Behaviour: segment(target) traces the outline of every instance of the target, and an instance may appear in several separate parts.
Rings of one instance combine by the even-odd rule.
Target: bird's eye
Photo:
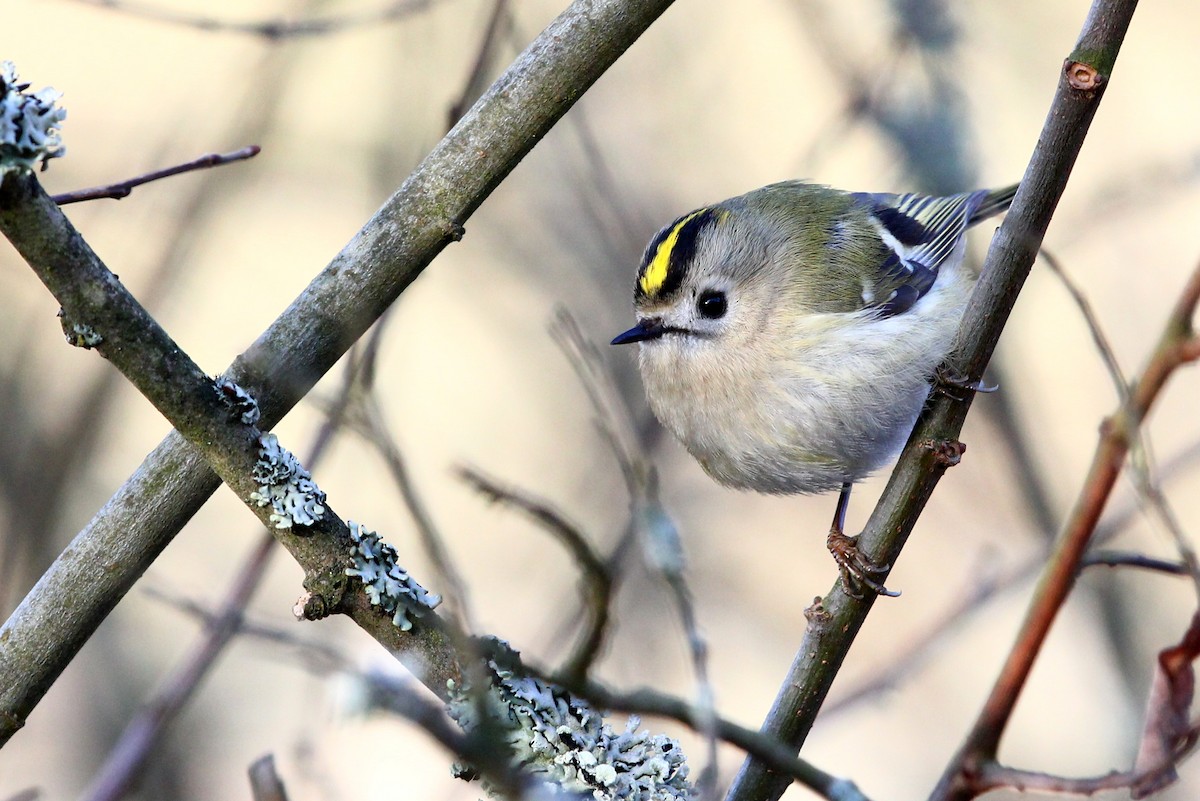
[[[725,293],[717,290],[707,290],[702,293],[697,302],[697,309],[702,317],[713,320],[721,318],[726,314],[728,306]]]

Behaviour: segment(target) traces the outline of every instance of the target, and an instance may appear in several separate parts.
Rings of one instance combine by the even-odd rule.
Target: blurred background
[[[376,389],[419,494],[467,584],[476,623],[546,665],[569,653],[579,612],[578,570],[558,543],[520,515],[489,504],[455,475],[463,463],[554,504],[607,555],[628,526],[628,498],[579,379],[548,327],[560,306],[572,313],[628,402],[682,536],[720,712],[749,727],[760,724],[795,653],[808,605],[836,579],[823,542],[835,497],[771,498],[718,488],[648,416],[630,350],[604,344],[631,324],[632,277],[646,240],[681,212],[793,176],[855,190],[954,192],[1019,180],[1088,7],[1087,0],[679,0],[580,102],[467,222],[465,240],[447,249],[400,299],[381,338]],[[69,206],[68,214],[99,255],[204,369],[221,372],[320,271],[438,140],[478,58],[495,0],[432,0],[374,19],[387,0],[103,3],[9,0],[0,45],[24,80],[64,92],[66,155],[40,177],[51,193],[116,181],[208,153],[259,143],[264,152],[248,162],[149,184],[126,199]],[[968,728],[1017,629],[1042,554],[1075,495],[1116,394],[1080,314],[1059,281],[1039,264],[1018,303],[993,367],[1000,392],[979,398],[966,425],[966,458],[945,476],[888,583],[904,595],[876,605],[833,691],[833,702],[867,683],[875,689],[819,718],[803,755],[879,799],[923,799]],[[477,799],[483,791],[449,777],[449,756],[406,722],[362,709],[361,681],[315,657],[331,647],[359,670],[401,670],[347,621],[295,624],[291,611],[302,574],[279,554],[246,612],[255,624],[285,631],[292,643],[236,638],[155,750],[137,798],[247,798],[246,766],[272,752],[293,799]],[[1200,11],[1186,4],[1142,4],[1106,95],[1045,242],[1090,299],[1126,372],[1139,370],[1200,251],[1200,111],[1183,77],[1200,72]],[[50,295],[5,242],[0,249],[0,598],[3,616],[169,430],[162,417],[96,354],[65,346]],[[202,638],[202,623],[179,602],[215,609],[261,533],[229,491],[220,490],[107,620],[0,755],[0,799],[36,786],[45,798],[86,798],[122,729]],[[1137,747],[1143,705],[1156,652],[1179,640],[1196,604],[1184,579],[1094,568],[1083,575],[1042,656],[1000,753],[1006,764],[1077,776],[1128,768]],[[696,684],[671,598],[634,549],[624,557],[615,626],[597,676],[619,689],[644,685],[692,698]],[[313,473],[341,513],[381,531],[416,578],[437,592],[410,516],[375,447],[345,431]],[[1164,487],[1186,531],[1200,526],[1200,375],[1186,369],[1175,378],[1148,424]],[[511,1],[484,72],[490,80],[566,5],[565,0]],[[1123,483],[1103,524],[1112,545],[1172,557],[1170,538],[1146,520],[1129,485]],[[341,365],[276,430],[289,449],[305,455],[340,382]],[[345,22],[317,35],[257,36],[236,26],[273,19]],[[858,488],[849,527],[865,522],[886,474]],[[680,727],[649,719],[642,725],[682,737],[698,772],[704,749]],[[1200,774],[1189,764],[1166,799],[1197,798]],[[730,782],[742,755],[721,749],[720,784]],[[980,259],[992,228],[981,225],[971,244]],[[967,603],[973,591],[1000,583],[986,602]]]

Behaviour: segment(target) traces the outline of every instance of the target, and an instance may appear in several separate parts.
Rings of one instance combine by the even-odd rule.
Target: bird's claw
[[[890,597],[898,597],[901,592],[888,590],[881,582],[890,569],[890,565],[877,565],[858,549],[857,545],[858,537],[846,535],[835,528],[831,530],[827,538],[827,546],[839,568],[843,589],[852,597],[861,600],[864,596],[863,587],[875,594]]]
[[[942,365],[938,367],[934,377],[933,386],[935,391],[954,399],[961,400],[960,392],[968,392],[991,393],[998,390],[998,385],[986,385],[982,380],[976,381],[969,381],[967,377]]]

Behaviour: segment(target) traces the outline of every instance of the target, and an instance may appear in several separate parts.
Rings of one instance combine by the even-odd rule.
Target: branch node
[[[829,611],[825,608],[822,597],[816,596],[810,606],[805,609],[803,614],[810,624],[819,625],[827,624],[831,618]]]
[[[324,596],[317,593],[306,592],[298,598],[292,609],[294,615],[298,621],[314,621],[323,619],[330,615],[332,611]]]
[[[298,620],[316,621],[330,616],[340,611],[346,596],[349,584],[349,579],[342,564],[335,564],[325,569],[310,573],[306,576],[303,585],[306,592],[298,599],[293,607],[293,612]]]
[[[966,449],[965,443],[957,440],[927,439],[920,442],[920,447],[932,453],[935,464],[943,468],[947,468],[958,465]]]
[[[1064,70],[1068,83],[1072,89],[1092,93],[1105,83],[1106,79],[1096,68],[1086,63],[1068,58],[1064,63]]]

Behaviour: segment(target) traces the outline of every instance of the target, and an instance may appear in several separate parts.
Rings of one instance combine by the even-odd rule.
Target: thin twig
[[[1132,552],[1108,550],[1093,550],[1081,559],[1080,566],[1081,570],[1093,567],[1130,567],[1178,576],[1189,576],[1189,571],[1186,565],[1176,562],[1151,557],[1144,554]]]
[[[974,778],[981,793],[997,789],[1012,789],[1023,792],[1038,792],[1090,796],[1103,791],[1118,789],[1130,789],[1134,791],[1133,798],[1142,798],[1137,792],[1138,788],[1147,784],[1152,784],[1166,773],[1173,771],[1194,749],[1200,737],[1200,723],[1193,722],[1179,739],[1185,744],[1163,763],[1146,769],[1107,773],[1103,776],[1076,778],[1059,776],[1033,771],[1019,770],[991,762],[980,765]]]
[[[457,617],[459,630],[469,633],[475,631],[468,587],[456,567],[444,540],[412,478],[407,462],[379,407],[374,391],[361,395],[358,405],[362,418],[360,422],[364,438],[383,458],[392,479],[416,527],[416,531],[437,575],[439,589],[445,598],[452,602],[451,614]]]
[[[596,416],[596,423],[603,440],[608,446],[619,466],[629,494],[636,495],[649,470],[647,458],[633,430],[630,411],[623,398],[615,388],[603,360],[592,341],[583,335],[578,323],[566,307],[558,306],[550,330],[553,341],[559,346],[578,379]]]
[[[493,63],[503,33],[510,20],[508,5],[508,0],[494,0],[491,14],[476,52],[476,56],[458,98],[452,103],[448,112],[448,127],[452,127],[461,117],[467,108],[476,101],[487,85],[487,74]]]
[[[550,329],[578,376],[596,414],[599,429],[620,467],[630,499],[630,518],[633,530],[641,536],[644,552],[656,574],[662,578],[673,598],[686,640],[697,687],[696,716],[701,725],[700,732],[706,737],[707,761],[698,783],[703,798],[710,797],[716,785],[716,724],[705,725],[715,714],[715,698],[708,672],[708,647],[700,631],[684,569],[684,558],[677,525],[659,500],[656,473],[631,433],[630,413],[616,390],[594,345],[585,338],[568,310],[560,308]]]
[[[492,501],[506,505],[525,513],[559,541],[568,551],[580,569],[581,579],[587,601],[585,605],[589,619],[585,625],[584,633],[574,652],[562,668],[562,674],[569,679],[583,679],[600,652],[606,636],[610,614],[613,578],[608,568],[577,527],[568,521],[565,516],[546,502],[510,487],[503,486],[471,466],[460,466],[457,472],[460,478]]]
[[[1161,489],[1148,437],[1144,427],[1139,426],[1136,431],[1136,437],[1130,446],[1130,476],[1143,512],[1172,538],[1183,560],[1184,573],[1192,578],[1198,597],[1200,597],[1200,563],[1191,544],[1191,538],[1186,534]],[[1122,404],[1128,404],[1132,388],[1118,364],[1115,354],[1090,303],[1056,258],[1043,248],[1040,255],[1069,292],[1084,318],[1098,350],[1101,354]]]
[[[284,629],[274,625],[258,622],[243,612],[229,621],[235,635],[274,644],[299,654],[304,668],[317,675],[354,672],[354,667],[339,648],[327,642],[298,636],[295,628]],[[152,585],[148,585],[141,589],[147,597],[198,620],[205,628],[212,628],[224,620],[223,610],[214,610],[192,597],[184,595],[172,589]]]
[[[238,33],[256,36],[269,40],[308,36],[321,36],[394,21],[432,7],[434,0],[394,0],[372,11],[304,20],[288,20],[280,19],[242,22],[214,17],[173,11],[160,5],[152,5],[124,0],[76,0],[85,4],[111,9],[123,13],[205,31]]]
[[[119,200],[130,195],[135,187],[161,179],[193,171],[215,167],[252,158],[260,153],[261,149],[258,145],[251,145],[230,153],[220,154],[207,154],[188,162],[148,173],[118,183],[74,191],[51,196],[52,200],[60,206],[78,202],[107,198]]]
[[[1192,539],[1186,532],[1161,488],[1145,438],[1144,428],[1139,427],[1137,439],[1131,449],[1130,462],[1130,474],[1143,510],[1159,527],[1169,535],[1180,555],[1185,575],[1191,578],[1194,590],[1200,600],[1200,561],[1192,544]],[[1187,361],[1195,361],[1194,356]]]
[[[1038,254],[1067,291],[1083,318],[1095,345],[1106,367],[1119,399],[1123,403],[1128,400],[1130,389],[1129,383],[1117,360],[1115,351],[1107,337],[1096,313],[1089,300],[1073,279],[1069,275],[1059,260],[1043,246]]]

